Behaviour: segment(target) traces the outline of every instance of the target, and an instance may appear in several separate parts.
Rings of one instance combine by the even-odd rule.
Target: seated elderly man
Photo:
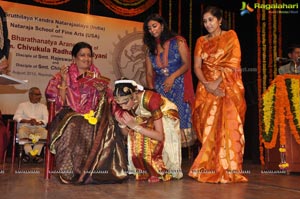
[[[32,144],[25,144],[24,147],[25,155],[22,162],[28,162],[32,160],[39,163],[43,161],[43,160],[40,156],[43,144],[34,144],[40,139],[47,139],[47,132],[46,127],[48,120],[48,113],[47,106],[41,103],[40,102],[42,95],[39,88],[35,87],[31,87],[29,91],[29,97],[30,101],[24,102],[19,105],[14,115],[13,119],[18,122],[18,139],[28,138],[32,140]]]

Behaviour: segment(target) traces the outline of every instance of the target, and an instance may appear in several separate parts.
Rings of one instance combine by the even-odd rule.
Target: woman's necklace
[[[156,61],[158,67],[161,68],[161,72],[166,76],[169,76],[169,69],[167,68],[168,66],[168,56],[170,41],[166,41],[164,45],[163,46],[163,50],[162,61],[161,58],[161,53],[157,52]],[[157,50],[158,52],[158,49]]]

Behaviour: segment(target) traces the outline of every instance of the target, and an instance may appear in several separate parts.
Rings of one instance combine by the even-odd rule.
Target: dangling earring
[[[137,105],[138,107],[138,96],[136,94],[132,96],[134,98],[133,101],[134,104],[131,109],[133,110],[136,109]]]

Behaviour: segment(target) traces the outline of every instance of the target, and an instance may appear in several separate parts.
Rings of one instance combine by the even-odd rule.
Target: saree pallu
[[[196,45],[195,56],[201,56],[203,61],[202,67],[201,67],[203,74],[207,81],[211,81],[215,80],[221,75],[223,79],[219,87],[225,92],[225,97],[219,97],[207,92],[203,84],[199,82],[197,87],[195,104],[192,117],[194,126],[196,130],[198,138],[203,145],[189,172],[189,176],[201,182],[219,183],[242,182],[246,182],[247,178],[243,174],[242,165],[245,142],[243,128],[244,117],[246,109],[246,105],[244,97],[244,89],[241,76],[240,63],[240,51],[238,39],[234,31],[229,31],[220,36],[207,41],[203,36],[199,38]]]
[[[72,111],[65,111],[63,116],[56,116],[64,118],[58,123],[52,134],[52,139],[50,147],[51,152],[55,154],[56,165],[55,172],[57,172],[62,183],[87,184],[91,183],[95,184],[106,183],[120,183],[127,179],[127,162],[125,152],[125,148],[122,135],[115,127],[115,122],[112,117],[110,106],[107,101],[107,99],[104,95],[100,100],[98,109],[96,111],[96,117],[98,121],[96,125],[92,125],[85,119],[83,115]]]
[[[164,131],[164,143],[145,136],[138,132],[130,132],[128,138],[128,151],[129,173],[135,175],[137,180],[146,180],[152,176],[158,177],[164,181],[170,180],[172,178],[180,179],[183,176],[181,168],[181,148],[180,127],[180,123],[176,105],[172,103],[162,96],[164,102],[161,108]],[[152,129],[154,128],[154,117],[150,111],[145,108],[153,100],[149,100],[151,92],[145,90],[142,99],[135,113],[136,115],[135,120],[142,126]]]
[[[56,73],[49,81],[45,91],[46,99],[55,101],[55,107],[56,111],[60,111],[66,104],[78,113],[86,113],[97,108],[97,104],[99,100],[100,93],[94,86],[87,84],[81,84],[77,77],[80,75],[77,64],[72,63],[68,68],[68,71],[66,81],[66,85],[69,89],[66,89],[66,98],[63,100],[59,94],[60,90],[59,85],[62,85],[62,77],[60,73]],[[99,75],[101,74],[97,67],[92,64],[89,69],[89,71],[95,73]]]

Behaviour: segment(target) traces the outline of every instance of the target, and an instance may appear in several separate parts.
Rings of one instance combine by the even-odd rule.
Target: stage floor
[[[175,180],[167,182],[152,183],[144,182],[138,182],[131,178],[126,182],[122,184],[83,185],[64,185],[59,182],[56,177],[52,176],[48,181],[43,178],[43,164],[22,164],[22,170],[27,171],[33,171],[31,174],[27,173],[19,173],[15,170],[12,170],[10,164],[6,163],[3,171],[1,166],[0,181],[0,199],[20,198],[29,199],[61,199],[65,198],[72,199],[102,198],[109,199],[114,198],[123,199],[127,198],[160,199],[168,198],[173,199],[182,198],[186,199],[197,198],[221,199],[225,198],[244,199],[268,199],[281,198],[298,199],[300,194],[300,173],[290,173],[290,175],[269,173],[261,170],[261,165],[244,162],[244,169],[249,180],[247,183],[225,184],[218,184],[200,183],[190,178],[186,174],[191,164],[187,159],[183,161],[184,178],[180,180]]]

